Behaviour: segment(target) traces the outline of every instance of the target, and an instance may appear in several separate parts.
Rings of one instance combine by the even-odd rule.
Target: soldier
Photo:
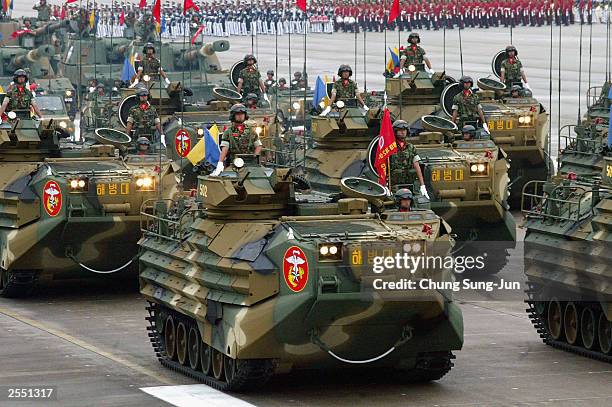
[[[265,87],[261,78],[261,74],[255,66],[257,61],[254,55],[250,54],[246,54],[244,60],[246,67],[240,71],[238,80],[237,91],[243,94],[244,101],[249,93],[254,93],[259,97],[261,93],[265,93]]]
[[[41,114],[34,100],[34,96],[27,86],[28,78],[26,72],[22,69],[18,69],[14,74],[13,80],[14,84],[7,92],[0,108],[0,117],[7,111],[23,112],[29,116],[31,108],[36,115],[40,117]]]
[[[348,65],[344,64],[339,67],[338,72],[339,78],[333,85],[330,104],[332,104],[339,100],[346,102],[347,101],[356,99],[367,111],[369,109],[362,98],[356,83],[349,78],[352,76],[352,68]]]
[[[399,212],[411,212],[411,203],[413,199],[413,195],[411,190],[407,188],[400,188],[395,194],[395,201]]]
[[[530,89],[526,76],[523,69],[521,61],[517,57],[518,53],[516,47],[510,45],[505,48],[507,59],[503,60],[501,64],[501,75],[500,77],[501,81],[505,83],[508,88],[517,83],[520,84],[522,79],[525,88]]]
[[[522,89],[520,85],[513,85],[510,90],[511,99],[512,98],[520,98],[522,97],[521,92],[522,94]]]
[[[160,133],[162,140],[164,137],[161,127],[160,120],[155,108],[148,102],[149,92],[147,88],[140,88],[135,92],[139,99],[139,104],[133,107],[129,111],[127,121],[126,131],[128,135],[131,135],[132,130],[134,130],[134,137],[147,137],[150,141],[152,138],[156,129]]]
[[[420,185],[420,193],[428,199],[429,198],[420,166],[420,158],[414,145],[410,143],[406,140],[410,126],[405,120],[396,120],[393,124],[398,149],[396,154],[390,156],[390,180],[392,186],[403,185],[412,185],[414,182],[414,176],[411,170],[414,170]]]
[[[286,79],[284,78],[280,78],[278,82],[278,89],[281,90],[287,90],[289,89],[287,85]]]
[[[267,92],[269,92],[270,88],[274,86],[276,83],[275,79],[274,78],[274,71],[272,70],[268,70],[267,73],[267,78],[265,82],[264,83],[266,91]]]
[[[396,77],[399,77],[404,71],[404,66],[406,65],[425,64],[430,73],[435,73],[435,71],[431,68],[431,64],[429,60],[425,55],[426,53],[424,49],[418,45],[420,42],[420,38],[419,34],[415,33],[411,33],[408,38],[409,46],[404,49],[401,56],[400,61],[400,70]]]
[[[150,140],[146,137],[142,136],[138,138],[137,143],[137,154],[140,155],[147,155],[149,152],[150,144]]]
[[[297,71],[295,72],[294,73],[294,77],[292,81],[291,82],[291,88],[292,90],[296,90],[300,89],[300,84],[302,77],[302,73],[298,71]]]
[[[470,125],[464,125],[462,129],[462,136],[464,141],[471,141],[474,139],[475,133],[476,130],[474,126]]]
[[[257,109],[258,107],[258,103],[259,99],[257,95],[253,93],[249,93],[246,97],[246,107],[249,109]]]
[[[148,43],[144,46],[143,51],[144,56],[136,74],[132,79],[132,83],[135,85],[136,84],[143,79],[145,75],[149,76],[151,80],[158,80],[160,76],[163,77],[167,85],[169,85],[170,81],[165,73],[161,67],[160,61],[155,57],[155,49],[152,43]]]
[[[33,6],[33,9],[37,11],[38,15],[37,16],[37,20],[40,21],[46,22],[50,20],[51,12],[52,12],[51,8],[46,2],[46,0],[40,0],[39,4]]]
[[[461,127],[467,123],[465,122],[477,122],[479,119],[486,131],[489,132],[480,103],[479,98],[472,90],[473,83],[473,79],[468,76],[461,77],[459,82],[462,87],[462,92],[456,95],[453,99],[453,103],[452,108],[453,112],[452,117],[452,121]]]
[[[215,170],[211,175],[215,176],[219,175],[224,169],[224,163],[229,154],[252,154],[259,157],[262,148],[262,144],[257,134],[243,123],[248,119],[247,108],[242,104],[236,104],[231,107],[229,117],[231,122],[231,126],[223,132],[220,143],[221,153],[219,161]]]

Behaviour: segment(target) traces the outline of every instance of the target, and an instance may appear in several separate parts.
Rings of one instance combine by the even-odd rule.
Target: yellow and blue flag
[[[132,77],[136,74],[133,63],[130,60],[127,56],[125,57],[121,76],[121,80],[125,82],[130,82]]]
[[[387,70],[390,71],[394,71],[400,64],[400,60],[399,51],[397,47],[393,48],[393,49],[389,48],[389,50],[391,57],[388,62],[387,65]]]
[[[323,81],[320,76],[318,76],[315,85],[313,99],[313,104],[314,106],[318,106],[320,102],[326,98],[327,96],[327,92],[326,85]]]
[[[209,129],[205,128],[203,137],[196,143],[195,147],[191,150],[187,156],[187,159],[194,165],[195,165],[204,159],[208,163],[215,166],[218,162],[220,157],[220,151],[217,139],[218,139],[219,130],[216,124]]]

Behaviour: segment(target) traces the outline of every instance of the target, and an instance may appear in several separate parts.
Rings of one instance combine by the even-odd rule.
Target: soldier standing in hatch
[[[424,49],[418,45],[420,42],[420,37],[418,33],[411,33],[408,38],[409,46],[403,50],[400,60],[400,72],[398,75],[403,71],[405,65],[425,64],[432,74],[436,72],[431,69],[431,64],[429,60],[425,55],[426,53]]]
[[[222,133],[220,145],[221,152],[218,164],[215,170],[212,174],[214,176],[218,175],[224,170],[224,163],[228,155],[243,154],[252,154],[256,156],[260,155],[262,149],[262,145],[258,135],[243,123],[248,119],[247,108],[242,104],[236,104],[231,107],[229,117],[232,125]]]
[[[339,79],[333,84],[331,99],[330,104],[340,100],[345,102],[349,100],[356,99],[366,110],[370,109],[365,105],[365,103],[359,92],[357,84],[349,78],[352,76],[352,68],[348,65],[344,64],[339,67],[338,72]]]
[[[37,16],[37,20],[39,21],[46,22],[50,20],[51,12],[52,12],[51,8],[46,2],[46,0],[40,0],[40,3],[34,6],[33,5],[33,9],[37,11],[38,15]]]
[[[29,114],[31,109],[33,110],[36,115],[40,117],[41,114],[34,100],[34,96],[27,86],[28,78],[26,72],[22,69],[18,69],[14,74],[13,80],[14,84],[7,92],[0,108],[0,117],[7,111],[23,112]]]
[[[501,73],[500,80],[506,84],[507,88],[511,88],[515,84],[520,84],[524,82],[523,87],[530,89],[521,61],[518,58],[518,52],[515,46],[511,45],[508,45],[505,50],[507,58],[501,62]]]
[[[389,157],[390,177],[391,186],[404,185],[413,185],[414,179],[411,170],[414,170],[420,185],[420,193],[424,196],[429,199],[421,169],[419,164],[420,158],[414,145],[410,143],[406,140],[409,130],[409,124],[403,120],[397,120],[393,123],[393,127],[398,147],[397,152]]]
[[[257,61],[254,55],[248,54],[244,56],[244,60],[246,67],[240,71],[238,80],[237,91],[243,95],[243,100],[246,100],[246,96],[250,93],[253,93],[260,97],[263,92],[265,95],[265,87],[261,78],[261,74],[255,66]]]
[[[472,92],[473,80],[470,76],[461,76],[459,83],[462,88],[462,92],[456,95],[453,99],[452,112],[453,110],[452,121],[462,128],[467,122],[476,122],[480,119],[482,125],[486,132],[489,132],[480,103],[479,97]]]
[[[161,67],[160,61],[155,56],[155,49],[153,43],[147,43],[143,49],[143,58],[136,74],[132,80],[132,82],[139,81],[143,80],[144,75],[148,75],[152,80],[159,80],[160,74],[164,79],[167,84],[171,84],[167,76]]]
[[[160,120],[155,108],[151,106],[148,100],[149,92],[147,88],[140,88],[135,92],[139,99],[139,104],[131,108],[128,114],[126,130],[127,135],[131,135],[132,130],[134,130],[134,138],[145,137],[152,141],[156,129],[163,139],[163,137]]]

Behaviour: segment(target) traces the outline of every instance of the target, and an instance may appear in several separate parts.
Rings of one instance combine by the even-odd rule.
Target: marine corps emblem
[[[293,292],[301,292],[305,287],[308,280],[308,263],[304,252],[298,246],[290,246],[285,253],[283,265],[283,273],[286,284]]]
[[[46,183],[43,190],[43,205],[45,210],[49,216],[53,217],[58,215],[61,209],[62,205],[62,195],[60,187],[56,181],[51,180]]]
[[[190,139],[189,134],[185,129],[180,129],[177,133],[175,139],[175,147],[177,152],[179,156],[185,158],[189,153],[191,149],[191,143]]]

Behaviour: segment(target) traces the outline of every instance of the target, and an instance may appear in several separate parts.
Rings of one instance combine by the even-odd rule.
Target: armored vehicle
[[[46,119],[51,119],[58,124],[56,131],[60,132],[64,136],[61,138],[69,138],[73,139],[75,134],[75,125],[70,116],[62,96],[48,95],[42,95],[36,97],[36,103],[41,113],[41,117],[44,121]]]
[[[557,348],[612,363],[612,274],[610,253],[612,246],[612,157],[605,156],[601,178],[587,178],[569,179],[559,177],[548,182],[533,181],[525,185],[523,196],[524,226],[526,230],[524,266],[527,278],[528,314],[544,343]]]
[[[131,140],[126,134],[110,129],[97,129],[97,142],[75,142],[65,139],[67,133],[61,121],[49,117],[37,122],[29,118],[29,112],[8,112],[12,119],[0,126],[0,198],[2,202],[0,214],[0,282],[0,295],[9,297],[29,295],[37,281],[105,274],[128,270],[136,253],[140,227],[140,207],[143,201],[162,193],[171,195],[176,180],[165,159],[161,164],[157,155],[146,161],[144,156],[137,160],[129,159]]]
[[[368,201],[383,201],[387,195],[384,188],[360,179],[348,179],[343,185],[348,197],[333,202],[320,196],[305,196],[295,192],[290,170],[263,168],[238,155],[232,165],[218,177],[200,176],[196,200],[178,200],[167,212],[165,204],[151,203],[149,207],[161,209],[144,217],[144,235],[140,242],[140,274],[141,292],[148,302],[150,338],[158,358],[163,365],[222,390],[256,389],[275,373],[295,369],[330,368],[364,366],[385,368],[389,376],[398,372],[405,380],[420,381],[437,380],[451,369],[452,351],[462,348],[462,315],[448,292],[429,288],[390,293],[371,287],[411,274],[397,268],[376,275],[368,259],[387,252],[447,255],[452,246],[448,225],[429,210],[370,213]],[[454,277],[450,271],[425,267],[415,270],[414,281],[427,277],[437,281],[452,282]]]

